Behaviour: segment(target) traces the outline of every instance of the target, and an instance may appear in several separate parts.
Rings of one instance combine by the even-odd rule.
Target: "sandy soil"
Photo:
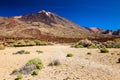
[[[71,46],[65,45],[55,45],[53,46],[39,46],[29,47],[25,47],[13,48],[15,47],[6,48],[5,50],[1,50],[0,53],[0,80],[6,79],[7,80],[14,80],[16,77],[16,75],[10,75],[11,73],[14,69],[18,69],[25,65],[28,60],[35,58],[40,58],[43,62],[45,66],[41,71],[40,71],[38,76],[25,75],[23,76],[23,80],[120,80],[120,64],[116,62],[118,61],[117,60],[120,56],[120,49],[109,49],[110,51],[110,53],[105,54],[104,53],[100,53],[100,50],[98,49],[89,49],[85,48],[79,49],[69,47]],[[20,50],[24,50],[32,52],[30,53],[32,54],[27,54],[19,55],[21,54],[14,55],[12,54],[18,51]],[[53,61],[54,60],[59,60],[61,64],[60,66],[48,66],[49,63]],[[69,58],[65,56],[68,54],[66,53],[73,53],[74,55],[74,56]],[[41,50],[45,53],[39,54],[37,53],[36,50]],[[91,52],[92,53],[91,55],[87,55],[87,52]],[[114,53],[113,56],[111,53]]]

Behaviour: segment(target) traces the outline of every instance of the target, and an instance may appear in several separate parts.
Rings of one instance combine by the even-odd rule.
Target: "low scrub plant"
[[[16,79],[14,80],[19,80],[23,79],[23,78],[22,74],[18,74]]]
[[[48,64],[50,65],[48,66],[57,66],[61,65],[61,62],[58,60],[54,60]]]
[[[36,50],[36,52],[39,54],[44,52],[40,50]]]
[[[34,42],[35,42],[37,46],[41,46],[48,45],[48,43],[43,41],[38,40],[34,40]]]
[[[5,48],[5,46],[4,45],[0,45],[0,50],[4,50]]]
[[[68,53],[66,57],[73,57],[74,55],[72,53]]]
[[[11,74],[13,74],[17,72],[18,70],[19,69],[14,69]]]
[[[77,48],[84,48],[84,46],[78,43],[76,43],[72,45],[72,47]]]
[[[120,58],[118,58],[118,63],[120,63]]]
[[[15,53],[13,54],[30,54],[30,52],[29,51],[21,50]]]
[[[115,45],[114,49],[115,48],[120,48],[120,45]]]
[[[88,51],[87,55],[91,55],[93,53],[89,52]]]
[[[102,48],[101,50],[100,48],[100,52],[103,53],[108,53],[110,51],[106,48]]]
[[[35,58],[30,60],[27,62],[27,65],[34,65],[38,68],[36,69],[42,69],[44,66],[42,62],[39,58]]]
[[[15,40],[17,41],[13,40],[12,40],[5,42],[9,45],[7,46],[15,47],[19,47],[32,46],[38,46],[49,45],[47,44],[49,43],[38,40]]]
[[[38,69],[37,69],[33,71],[32,75],[38,75],[39,71]]]

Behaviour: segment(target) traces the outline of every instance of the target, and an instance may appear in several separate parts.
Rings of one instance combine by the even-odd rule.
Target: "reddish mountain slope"
[[[4,37],[19,38],[33,38],[44,39],[49,38],[47,39],[51,38],[53,39],[54,38],[84,38],[92,36],[92,33],[90,31],[83,27],[76,24],[71,21],[68,20],[53,13],[49,12],[47,12],[43,10],[44,11],[41,11],[37,13],[30,14],[21,16],[17,16],[8,18],[2,17],[0,19],[0,36]]]

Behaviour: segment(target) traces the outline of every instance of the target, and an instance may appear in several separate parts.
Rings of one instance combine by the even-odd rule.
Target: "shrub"
[[[114,53],[111,53],[111,55],[114,55]]]
[[[120,45],[115,45],[114,49],[115,48],[120,48]]]
[[[49,45],[47,44],[49,43],[38,40],[16,40],[18,41],[12,40],[10,40],[6,42],[8,45],[8,46],[15,47],[21,47],[30,46],[34,46],[39,45],[37,46],[41,45],[39,46],[44,45]]]
[[[14,69],[11,74],[13,74],[19,71],[17,70],[19,69]]]
[[[42,69],[43,68],[43,64],[41,60],[39,58],[35,58],[30,60],[27,62],[27,65],[35,65],[38,69]]]
[[[101,50],[100,48],[100,52],[103,53],[108,53],[110,51],[106,48],[102,48]]]
[[[30,40],[26,40],[24,41],[26,44],[26,46],[35,46],[36,44],[34,41]]]
[[[45,66],[42,64],[38,64],[36,65],[37,69],[41,69]]]
[[[73,57],[74,55],[72,53],[68,53],[66,57]]]
[[[48,45],[48,43],[43,41],[37,40],[33,41],[37,44],[36,45],[40,46],[39,45],[41,46]]]
[[[36,52],[39,54],[44,52],[40,50],[36,50]]]
[[[78,43],[76,43],[72,45],[72,47],[79,48],[84,48],[84,46]]]
[[[21,50],[15,53],[16,54],[30,54],[30,52],[29,51]]]
[[[60,61],[58,60],[53,60],[50,64],[49,62],[49,66],[57,66],[61,65]]]
[[[18,74],[16,79],[14,80],[20,80],[24,77],[20,74]]]
[[[84,48],[84,46],[82,45],[75,45],[75,48]]]
[[[120,58],[118,58],[118,63],[120,63]]]
[[[38,75],[39,71],[38,69],[37,69],[33,71],[32,75]]]
[[[0,50],[4,50],[5,48],[5,46],[4,45],[0,45]]]
[[[24,54],[25,52],[25,50],[21,50],[17,52],[15,53],[17,54]]]
[[[25,54],[30,54],[30,52],[29,51],[25,51]]]
[[[93,53],[89,52],[88,51],[87,55],[91,55]]]

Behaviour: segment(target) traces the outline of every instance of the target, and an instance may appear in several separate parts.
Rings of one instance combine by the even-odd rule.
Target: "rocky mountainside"
[[[44,11],[43,9],[42,11],[41,11],[37,13],[29,14],[21,16],[17,16],[6,18],[8,17],[0,17],[0,39],[1,37],[4,38],[31,38],[44,39],[42,38],[48,39],[53,38],[51,39],[60,38],[81,38],[92,37],[93,35],[89,30],[83,27],[78,25],[71,21],[57,15],[53,13]]]
[[[100,33],[104,32],[104,30],[99,28],[86,28],[91,32],[96,33]]]
[[[69,42],[79,41],[82,38],[97,39],[106,38],[110,38],[113,37],[107,34],[108,33],[102,34],[99,33],[104,33],[105,32],[101,29],[97,28],[88,28],[81,26],[80,26],[69,20],[50,12],[45,12],[47,11],[43,10],[39,12],[38,13],[28,14],[20,16],[6,17],[0,17],[0,39],[4,40],[7,39],[37,39],[49,41]],[[118,35],[120,33],[119,31],[115,32],[111,34]]]
[[[103,34],[107,34],[112,35],[120,36],[120,29],[119,29],[115,31],[109,30],[104,31]]]

